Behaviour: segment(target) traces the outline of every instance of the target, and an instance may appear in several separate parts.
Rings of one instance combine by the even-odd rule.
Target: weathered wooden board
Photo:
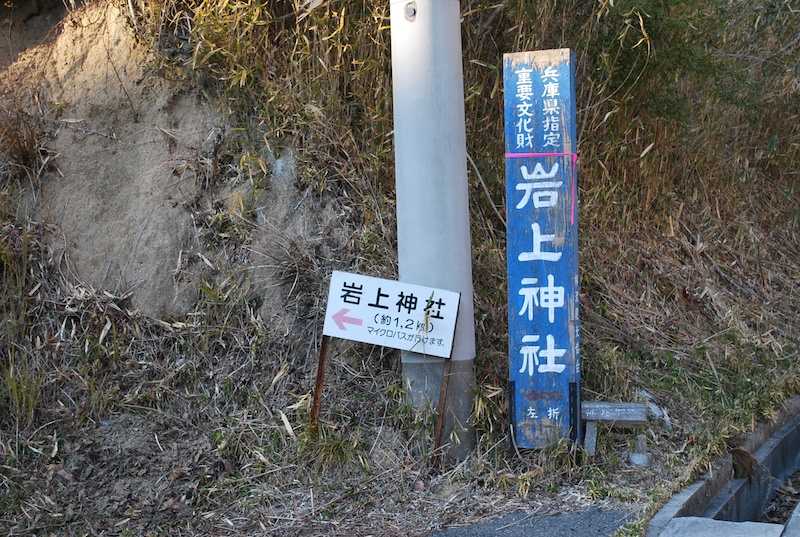
[[[647,424],[647,408],[645,403],[633,402],[583,402],[581,406],[582,419],[586,421],[600,421],[612,423],[614,427],[621,428],[633,428],[642,427]]]
[[[645,403],[631,402],[581,402],[581,415],[586,424],[586,432],[584,442],[584,450],[590,456],[594,456],[596,452],[597,432],[597,422],[604,422],[616,428],[636,428],[645,426],[647,422],[647,407]]]
[[[518,448],[541,448],[561,436],[580,441],[580,368],[578,311],[579,299],[577,216],[577,172],[574,55],[567,49],[504,54],[506,191],[508,217],[507,236],[509,351],[513,433]]]

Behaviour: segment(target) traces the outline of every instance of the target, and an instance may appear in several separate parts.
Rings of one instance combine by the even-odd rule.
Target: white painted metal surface
[[[474,314],[472,282],[462,59],[459,0],[391,1],[391,24],[395,154],[397,203],[399,276],[400,281],[450,290],[462,294],[452,354],[452,360],[473,360],[475,355]],[[422,356],[410,353],[403,358],[404,362],[420,361]]]

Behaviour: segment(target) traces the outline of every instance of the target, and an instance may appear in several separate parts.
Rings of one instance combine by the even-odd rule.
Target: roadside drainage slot
[[[747,522],[759,520],[779,486],[800,467],[800,397],[794,397],[788,401],[775,425],[758,427],[743,448],[755,457],[757,464],[753,464],[753,472],[751,476],[739,478],[734,477],[734,469],[731,460],[726,461],[718,470],[704,480],[688,487],[671,499],[651,520],[647,537],[657,537],[673,518],[696,517],[735,522]]]
[[[710,503],[701,516],[714,519],[738,522],[743,521],[756,521],[761,517],[776,490],[800,467],[800,417],[795,417],[766,442],[754,455],[758,463],[753,468],[753,476],[732,479],[729,487],[724,487]]]

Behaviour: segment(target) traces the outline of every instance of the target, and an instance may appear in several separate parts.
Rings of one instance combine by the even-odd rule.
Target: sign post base
[[[456,460],[463,460],[473,451],[477,443],[476,432],[467,419],[471,415],[475,383],[474,360],[450,360],[410,353],[403,357],[402,372],[407,401],[416,412],[424,412],[426,408],[438,412],[441,407],[441,387],[446,379],[445,404],[441,418],[441,427],[436,439],[444,448],[444,454],[449,458]],[[424,450],[429,446],[419,446]],[[435,449],[441,446],[431,446]]]

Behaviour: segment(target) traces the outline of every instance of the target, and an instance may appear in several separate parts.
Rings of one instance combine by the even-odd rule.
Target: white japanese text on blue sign
[[[508,299],[510,380],[514,431],[517,446],[527,448],[542,447],[556,438],[568,436],[579,441],[580,427],[580,363],[579,352],[577,242],[577,168],[574,80],[574,57],[568,49],[505,54],[504,61],[506,189],[508,213]]]

